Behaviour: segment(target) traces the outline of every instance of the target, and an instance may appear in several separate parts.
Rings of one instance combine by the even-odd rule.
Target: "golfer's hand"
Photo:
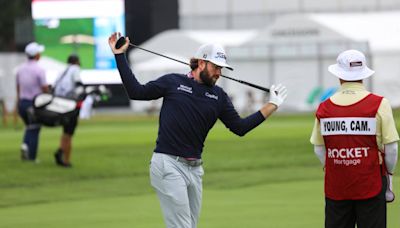
[[[115,32],[109,37],[108,42],[111,49],[114,54],[118,54],[125,53],[129,46],[129,42],[130,43],[129,37],[125,37],[125,44],[118,49],[117,50],[115,46],[117,42],[117,41],[121,35],[119,32]]]
[[[287,96],[287,91],[286,87],[280,84],[276,85],[278,86],[273,85],[271,86],[270,91],[270,98],[269,103],[271,103],[277,106],[278,107],[284,102]]]

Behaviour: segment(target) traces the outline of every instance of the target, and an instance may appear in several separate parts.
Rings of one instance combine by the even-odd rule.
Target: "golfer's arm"
[[[147,83],[143,85],[139,83],[135,76],[129,67],[124,53],[120,54],[116,54],[115,56],[118,69],[125,89],[130,99],[137,100],[148,100],[157,99],[163,96],[168,85],[167,80],[168,77],[161,77],[156,80]]]
[[[261,114],[263,115],[265,119],[269,117],[272,113],[276,111],[278,108],[275,104],[269,103],[265,104],[260,110]]]
[[[126,53],[122,53],[120,54],[116,54],[115,57],[118,70],[125,89],[130,99],[135,99],[137,96],[138,87],[140,87],[140,83],[137,80],[129,67],[125,54]]]
[[[262,111],[258,111],[250,115],[245,118],[241,118],[234,107],[232,103],[228,97],[225,97],[226,100],[223,111],[220,116],[219,118],[230,131],[239,136],[243,136],[250,131],[262,123],[265,119],[265,118],[261,112]]]

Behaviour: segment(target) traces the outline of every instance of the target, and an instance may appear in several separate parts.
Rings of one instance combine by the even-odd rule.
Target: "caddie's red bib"
[[[367,199],[375,196],[380,192],[382,187],[381,168],[379,163],[378,146],[376,140],[376,115],[382,99],[382,97],[372,94],[370,94],[355,104],[344,106],[336,105],[329,99],[320,104],[316,114],[321,126],[321,131],[325,144],[326,151],[325,184],[325,193],[326,197],[334,200],[350,200]]]

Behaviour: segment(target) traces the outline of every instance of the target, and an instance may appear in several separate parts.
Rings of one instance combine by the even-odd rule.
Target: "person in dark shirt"
[[[287,95],[287,90],[283,85],[271,86],[270,100],[260,110],[245,118],[241,118],[235,109],[229,97],[223,89],[215,84],[220,76],[222,68],[233,69],[227,64],[225,50],[219,44],[206,44],[201,46],[190,61],[191,72],[186,75],[173,73],[162,76],[155,80],[144,84],[138,82],[128,65],[125,54],[130,42],[128,36],[124,45],[118,49],[115,46],[120,33],[113,33],[109,38],[109,44],[112,51],[115,55],[117,66],[125,89],[130,99],[135,100],[151,100],[163,98],[163,103],[160,111],[158,136],[155,149],[151,160],[150,173],[151,184],[157,193],[163,213],[166,227],[193,228],[197,227],[202,198],[202,177],[204,173],[201,158],[205,140],[208,133],[219,118],[225,126],[236,135],[242,136],[259,125],[283,103]]]

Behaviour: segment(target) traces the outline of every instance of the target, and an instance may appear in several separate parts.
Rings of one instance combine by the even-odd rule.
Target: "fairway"
[[[164,227],[158,202],[155,194],[149,185],[148,166],[157,135],[157,127],[158,121],[156,117],[110,116],[100,116],[81,122],[76,133],[72,158],[73,169],[56,168],[53,158],[53,154],[58,145],[61,128],[42,128],[39,153],[40,164],[21,162],[19,158],[19,146],[22,135],[22,129],[0,128],[0,227],[94,227]],[[199,227],[210,228],[238,227],[265,228],[293,227],[306,228],[323,227],[324,216],[323,181],[323,172],[318,160],[314,155],[309,139],[313,123],[313,114],[287,115],[278,114],[244,137],[234,136],[219,121],[211,131],[206,141],[203,155],[205,172],[204,181],[204,198]],[[399,198],[388,209],[388,228],[400,227],[398,216],[400,212]],[[396,195],[400,197],[400,179],[394,178]],[[396,122],[399,123],[399,116],[396,112]]]

